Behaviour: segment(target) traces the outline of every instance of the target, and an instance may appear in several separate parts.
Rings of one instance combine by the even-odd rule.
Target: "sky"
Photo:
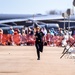
[[[0,14],[35,14],[39,13],[44,14],[51,10],[61,10],[64,11],[62,10],[66,11],[69,7],[70,8],[72,9],[73,7],[73,0],[0,0]]]

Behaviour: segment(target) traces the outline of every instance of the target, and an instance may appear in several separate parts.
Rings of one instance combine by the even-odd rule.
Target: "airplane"
[[[33,21],[32,22],[36,21],[40,21],[41,22],[47,20],[53,20],[58,19],[62,19],[64,18],[60,15],[34,15],[36,16],[32,15],[30,15],[26,14],[28,15],[15,14],[0,14],[0,24],[4,24],[11,25],[11,26],[16,25],[20,25],[18,26],[23,25],[28,26],[33,25],[29,23],[29,20]],[[4,25],[2,26],[6,27]],[[19,22],[20,24],[18,24]],[[21,22],[22,23],[20,23],[20,22]],[[1,25],[0,26],[1,28]]]
[[[15,14],[0,14],[0,24],[9,24],[10,22],[10,25],[13,25],[14,22],[14,25],[20,25],[18,26],[22,25],[27,26],[33,25],[32,24],[34,21],[34,23],[38,21],[40,22],[49,23],[53,22],[54,23],[59,23],[57,24],[61,23],[62,22],[62,23],[63,25],[64,22],[63,23],[62,21],[64,21],[64,16],[63,18],[62,15],[27,15],[29,14],[25,15],[23,15],[19,14],[21,15],[17,14],[19,15]],[[75,22],[75,15],[71,15],[73,16],[70,16],[70,20],[74,20]],[[32,21],[32,23],[27,22],[30,20]],[[65,19],[66,20],[68,20],[67,16]],[[61,21],[61,22],[60,22],[60,19]],[[61,26],[61,25],[60,24],[60,26]]]
[[[40,23],[39,22],[52,21],[56,20],[60,20],[65,19],[60,15],[24,15],[10,14],[2,14],[4,15],[0,14],[1,15],[0,18],[0,24],[7,24],[12,26],[15,25],[21,26],[21,25],[25,27],[32,26],[32,25],[37,23],[39,26]],[[45,24],[43,23],[40,25],[45,25],[46,23]],[[53,23],[53,25],[54,25],[54,24]]]
[[[29,19],[34,20],[40,21],[51,20],[64,19],[61,15],[34,15],[36,16],[30,15],[14,15],[16,14],[12,15],[14,14],[9,15],[11,14],[7,15],[9,14],[5,15],[7,14],[3,15],[5,14],[0,14],[0,23],[4,23],[15,22],[25,21]]]

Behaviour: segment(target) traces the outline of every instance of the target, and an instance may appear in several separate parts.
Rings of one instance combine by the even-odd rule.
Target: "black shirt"
[[[36,41],[37,42],[43,42],[43,39],[42,39],[44,35],[44,33],[42,32],[37,32],[35,33]]]

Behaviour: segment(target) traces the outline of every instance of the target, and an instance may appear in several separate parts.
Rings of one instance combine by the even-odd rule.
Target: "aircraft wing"
[[[26,18],[23,17],[22,19],[22,17],[18,19],[10,19],[0,20],[0,23],[4,23],[15,22],[20,22],[30,20],[28,19],[39,21],[54,20],[63,19],[65,19],[60,15],[42,15],[38,16],[36,15],[33,17],[34,16]]]
[[[12,19],[8,20],[1,20],[0,23],[6,23],[15,22],[19,22],[29,20],[27,19]]]
[[[33,20],[38,20],[38,21],[45,20],[46,21],[46,20],[57,20],[57,19],[64,19],[61,15],[42,15],[42,16],[37,16],[37,17],[35,16],[33,19]],[[31,19],[32,19],[32,18]]]

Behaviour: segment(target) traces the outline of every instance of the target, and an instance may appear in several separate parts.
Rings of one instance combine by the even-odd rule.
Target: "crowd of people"
[[[0,45],[6,46],[7,45],[13,45],[14,46],[15,45],[20,46],[31,45],[31,46],[35,45],[35,36],[36,28],[31,29],[30,27],[23,28],[22,31],[22,33],[19,29],[15,28],[17,29],[13,29],[13,27],[10,27],[9,31],[8,29],[8,34],[4,34],[2,29],[0,27]],[[43,32],[44,36],[43,37],[43,45],[50,46],[65,46],[69,40],[70,43],[74,42],[75,38],[75,34],[71,35],[72,33],[72,31],[64,30],[60,29],[62,28],[57,29],[51,28],[52,29],[47,29],[44,27],[39,29],[41,30],[39,31]]]

